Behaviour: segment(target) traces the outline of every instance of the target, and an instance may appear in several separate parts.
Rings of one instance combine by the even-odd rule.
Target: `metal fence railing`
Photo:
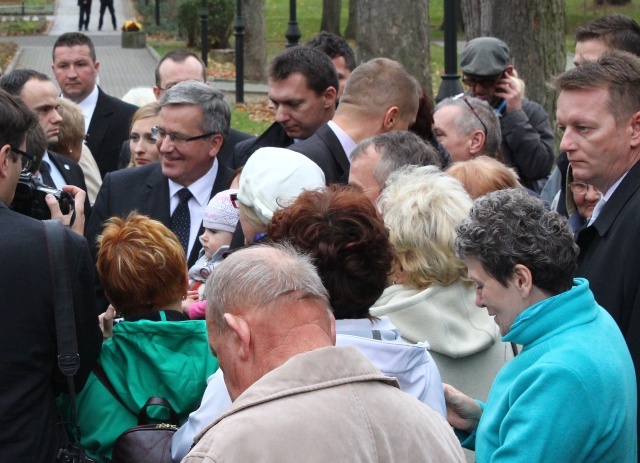
[[[21,16],[40,15],[54,15],[54,4],[36,5],[23,2],[19,3],[8,3],[2,2],[0,5],[0,16],[4,16],[11,15],[15,16],[17,15]]]

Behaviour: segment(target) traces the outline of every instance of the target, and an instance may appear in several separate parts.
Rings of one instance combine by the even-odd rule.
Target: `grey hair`
[[[310,256],[299,252],[292,245],[284,244],[254,245],[230,254],[213,272],[206,283],[205,295],[209,320],[219,335],[227,328],[223,315],[234,310],[253,309],[269,305],[277,299],[294,293],[304,298],[321,300],[329,310],[329,296],[318,274]]]
[[[193,80],[177,83],[165,92],[159,101],[161,107],[172,105],[195,105],[200,107],[203,113],[203,117],[200,128],[205,133],[215,132],[221,134],[226,138],[229,132],[231,115],[231,110],[222,93],[218,90],[204,83]]]
[[[434,166],[441,167],[441,159],[437,150],[413,133],[406,131],[393,131],[373,136],[362,141],[352,151],[352,161],[361,156],[370,145],[381,155],[380,159],[374,171],[374,177],[382,189],[391,174],[406,166]]]
[[[569,290],[572,285],[572,277],[576,270],[579,250],[573,239],[573,233],[567,224],[566,219],[554,211],[549,211],[544,202],[521,189],[507,189],[490,193],[476,200],[468,218],[457,226],[456,251],[460,259],[473,258],[478,260],[486,272],[506,287],[517,263],[526,266],[532,274],[533,285],[554,295]]]
[[[450,106],[457,106],[462,108],[460,114],[454,121],[456,128],[462,136],[466,136],[477,130],[484,131],[484,128],[480,122],[481,119],[487,128],[486,139],[481,153],[493,158],[498,158],[502,140],[502,134],[499,120],[493,109],[487,102],[477,98],[466,96],[467,100],[475,111],[478,117],[473,113],[465,101],[460,98],[455,100],[452,98],[447,98],[438,103],[435,109],[436,112],[443,107]]]

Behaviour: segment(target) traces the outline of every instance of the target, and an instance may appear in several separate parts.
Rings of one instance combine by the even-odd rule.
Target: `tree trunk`
[[[345,39],[356,40],[357,26],[357,20],[358,0],[349,0],[348,23],[344,35]]]
[[[428,0],[358,0],[357,31],[357,42],[358,62],[364,62],[377,57],[386,57],[402,63],[419,81],[431,96],[431,83],[429,42],[429,19]]]
[[[244,69],[245,79],[253,81],[264,81],[266,78],[266,32],[264,12],[264,0],[242,0],[242,12],[245,24],[244,49],[245,64]]]
[[[549,78],[564,71],[566,66],[564,45],[565,15],[565,0],[541,0],[534,2],[517,2],[513,0],[462,0],[463,14],[465,21],[465,29],[468,39],[484,36],[494,36],[506,42],[510,49],[514,66],[519,76],[526,84],[526,97],[543,105],[548,113],[553,125],[555,119],[556,95],[550,92],[546,85]]]
[[[321,23],[320,30],[333,33],[337,35],[341,35],[340,29],[341,11],[341,0],[323,0],[322,18]]]

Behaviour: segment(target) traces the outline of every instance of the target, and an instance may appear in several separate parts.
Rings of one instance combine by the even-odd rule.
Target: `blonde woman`
[[[137,167],[159,161],[160,157],[159,151],[156,145],[156,141],[152,138],[151,129],[159,123],[159,118],[160,106],[158,102],[153,102],[140,107],[135,113],[133,117],[130,133],[130,146],[131,158],[128,167]]]
[[[509,344],[501,342],[499,330],[487,311],[477,307],[475,303],[475,288],[467,277],[467,266],[456,257],[454,245],[458,223],[467,218],[473,202],[459,181],[441,172],[433,166],[423,167],[410,166],[391,175],[378,203],[390,235],[390,240],[397,253],[397,260],[390,276],[391,284],[369,311],[371,315],[377,317],[387,316],[406,340],[413,342],[429,342],[431,354],[437,364],[443,381],[465,391],[473,391],[472,396],[484,401],[498,371],[513,355]]]

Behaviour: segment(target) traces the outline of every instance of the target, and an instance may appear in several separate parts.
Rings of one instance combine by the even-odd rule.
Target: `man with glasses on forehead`
[[[523,98],[521,87],[513,76],[514,69],[510,62],[510,52],[508,46],[501,40],[490,37],[481,37],[469,41],[462,52],[460,66],[463,73],[463,83],[469,87],[470,95],[488,102],[492,106],[499,117],[502,134],[502,151],[505,163],[515,168],[523,184],[534,191],[539,192],[553,165],[555,148],[553,134],[548,116],[543,108],[539,104]]]
[[[10,210],[8,206],[12,201],[21,172],[28,170],[35,157],[25,151],[26,133],[38,126],[37,120],[21,100],[0,89],[0,224],[0,254],[2,261],[0,268],[0,313],[2,320],[0,327],[0,424],[0,461],[53,462],[60,447],[60,437],[54,397],[67,390],[67,380],[58,368],[53,296],[54,292],[49,253],[42,222]],[[84,238],[65,228],[66,257],[73,304],[75,329],[81,366],[74,376],[76,391],[82,388],[98,356],[101,344],[101,337],[92,286],[93,272],[87,244]]]
[[[498,118],[488,103],[479,99],[462,94],[443,100],[435,107],[433,131],[437,139],[450,153],[452,162],[462,162],[483,155],[502,160],[500,144],[502,139],[500,125]]]
[[[213,196],[228,187],[233,172],[218,162],[216,157],[229,131],[230,109],[221,92],[201,82],[187,81],[176,84],[168,89],[161,98],[160,124],[152,129],[161,157],[160,162],[134,169],[126,169],[108,174],[104,180],[87,227],[87,237],[91,245],[95,247],[95,238],[101,231],[104,221],[113,216],[126,217],[130,212],[135,210],[163,223],[176,234],[185,250],[189,267],[195,263],[202,245],[197,238],[203,233],[202,218],[205,207]],[[99,290],[99,303],[105,310],[107,305]]]

